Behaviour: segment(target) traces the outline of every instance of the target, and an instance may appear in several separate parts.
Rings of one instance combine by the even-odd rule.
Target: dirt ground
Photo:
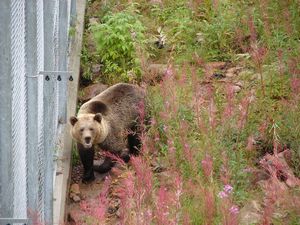
[[[108,174],[103,174],[95,173],[95,177],[96,177],[95,181],[92,182],[87,184],[81,182],[81,178],[83,170],[82,165],[80,164],[73,167],[71,177],[72,181],[71,182],[69,194],[68,196],[66,209],[67,215],[67,224],[71,225],[75,224],[79,217],[84,215],[80,207],[80,202],[83,200],[95,199],[100,193],[102,189],[103,181],[107,175]],[[78,184],[78,189],[77,196],[81,199],[76,199],[76,201],[72,198],[70,196],[72,192],[72,187],[75,187],[77,190],[77,185],[75,184]]]
[[[73,166],[71,177],[71,182],[66,207],[66,218],[65,225],[80,225],[82,220],[87,216],[82,208],[81,203],[83,202],[87,202],[89,203],[97,199],[102,192],[104,187],[105,179],[108,175],[111,179],[111,183],[109,187],[109,193],[108,200],[109,202],[107,211],[108,217],[104,223],[108,225],[113,225],[117,223],[118,219],[119,200],[115,196],[110,193],[113,192],[114,186],[113,184],[118,182],[118,176],[111,171],[107,173],[103,174],[95,173],[95,180],[89,183],[81,183],[81,177],[83,172],[83,168],[81,164],[77,164],[79,165]],[[97,158],[94,162],[95,165],[100,165],[102,162],[102,160]]]

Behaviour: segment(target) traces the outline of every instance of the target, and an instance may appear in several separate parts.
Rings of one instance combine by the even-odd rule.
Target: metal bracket
[[[0,218],[0,225],[9,225],[17,223],[21,223],[24,225],[30,224],[28,223],[32,220],[29,219],[21,218]]]
[[[45,80],[48,81],[50,80],[50,76],[57,76],[57,80],[59,81],[63,80],[61,78],[61,76],[69,76],[69,81],[73,81],[72,73],[74,72],[71,71],[41,71],[40,70],[39,75],[43,75],[45,76]]]
[[[43,76],[45,76],[45,80],[48,81],[50,80],[50,76],[57,76],[57,80],[60,81],[62,80],[61,76],[69,76],[69,81],[73,81],[72,71],[39,71],[39,73],[37,75],[33,76],[27,76],[29,75],[25,76],[31,78],[36,78],[42,75]]]
[[[53,76],[58,75],[69,75],[73,73],[72,71],[39,71],[39,75],[55,75]]]

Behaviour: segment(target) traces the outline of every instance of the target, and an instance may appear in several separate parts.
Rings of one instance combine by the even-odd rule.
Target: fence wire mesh
[[[27,87],[25,73],[25,1],[13,0],[11,2],[11,63],[12,69],[11,73],[12,77],[12,149],[13,179],[14,187],[13,191],[14,199],[13,197],[14,215],[22,218],[26,218],[27,203],[26,192],[27,194],[26,181],[26,150],[27,145],[26,136],[26,128],[27,126],[26,121],[27,103],[26,105]]]
[[[74,19],[74,7],[76,0],[0,0],[0,7],[0,100],[1,104],[0,111],[0,225],[2,224],[1,218],[5,218],[6,223],[15,224],[22,220],[26,220],[30,214],[39,215],[40,219],[48,224],[52,224],[53,216],[53,191],[55,176],[55,153],[61,149],[58,142],[65,126],[66,121],[67,83],[69,74],[67,70],[68,56],[68,31],[70,24],[70,19]]]

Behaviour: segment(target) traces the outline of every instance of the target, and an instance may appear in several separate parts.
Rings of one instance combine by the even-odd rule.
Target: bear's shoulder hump
[[[100,113],[104,115],[106,115],[108,111],[108,106],[104,103],[101,101],[89,101],[87,105],[86,106],[86,110],[89,112],[87,113],[97,114],[95,113]]]

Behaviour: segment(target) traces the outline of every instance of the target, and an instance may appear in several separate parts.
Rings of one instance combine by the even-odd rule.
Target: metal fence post
[[[44,172],[45,184],[44,182],[45,222],[51,224],[52,224],[53,216],[53,203],[52,205],[53,197],[53,162],[54,144],[56,140],[55,133],[57,124],[54,122],[56,121],[55,114],[56,83],[53,76],[47,75],[45,73],[44,78],[43,97],[44,109],[44,146],[45,168]],[[49,71],[55,70],[55,47],[54,43],[55,39],[55,26],[54,28],[55,20],[55,5],[58,0],[44,0],[44,43],[44,70]]]
[[[45,222],[51,224],[52,224],[53,214],[53,189],[54,157],[55,145],[56,137],[54,131],[54,116],[53,107],[56,100],[54,95],[55,91],[56,82],[53,76],[49,76],[49,81],[46,74],[44,76],[44,88],[43,86],[44,94],[44,149],[45,153],[44,155],[45,159],[44,172],[45,184],[44,182],[45,210]]]
[[[61,71],[67,71],[67,63],[68,41],[68,16],[66,12],[68,11],[68,2],[64,0],[59,0],[59,29],[58,58],[59,56],[58,65],[58,70]],[[68,82],[67,76],[64,75],[66,74],[62,74],[61,79],[58,83],[59,97],[58,110],[59,108],[58,115],[58,120],[60,124],[65,124],[66,122],[66,113],[67,91],[67,80]]]
[[[70,0],[71,2],[70,17],[70,26],[75,27],[76,23],[77,14],[76,13],[76,0]]]
[[[39,119],[38,102],[39,98],[38,91],[38,82],[39,82],[37,66],[37,8],[37,0],[27,0],[25,5],[26,21],[26,69],[28,90],[27,93],[27,105],[28,103],[27,118],[28,123],[27,130],[27,141],[28,145],[27,154],[27,176],[28,198],[28,210],[34,213],[40,213],[38,203],[39,197],[38,193],[39,187],[39,152],[39,135],[38,117]]]
[[[0,217],[13,217],[13,201],[12,203],[13,195],[13,189],[12,164],[12,142],[11,137],[12,125],[12,121],[11,114],[12,110],[11,75],[11,67],[10,36],[11,33],[10,28],[10,0],[2,0],[0,3],[0,49],[0,95],[0,100],[1,104],[0,111]]]

